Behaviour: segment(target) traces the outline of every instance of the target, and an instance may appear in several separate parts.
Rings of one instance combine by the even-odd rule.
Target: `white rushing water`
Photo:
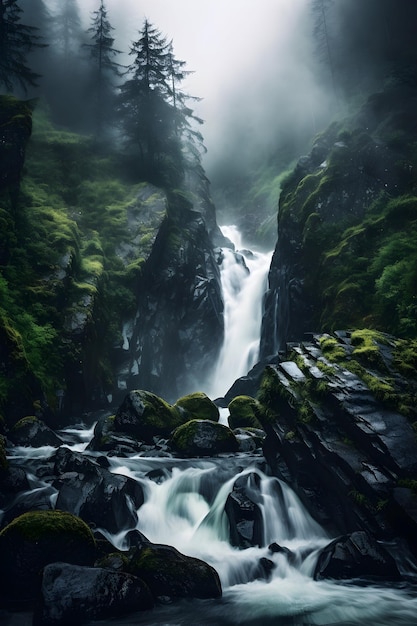
[[[198,459],[178,461],[135,457],[128,459],[111,459],[112,471],[126,474],[140,481],[145,490],[145,503],[138,511],[139,520],[137,528],[153,542],[172,545],[185,554],[203,559],[216,569],[222,582],[223,596],[222,601],[195,601],[157,609],[150,615],[140,615],[122,620],[120,624],[140,624],[168,626],[194,624],[201,626],[210,624],[227,625],[236,624],[298,626],[411,626],[417,623],[417,598],[410,590],[381,586],[359,586],[347,583],[314,581],[312,577],[319,549],[331,540],[310,516],[294,493],[285,483],[266,475],[247,458],[240,461],[248,466],[241,470],[231,464],[227,470],[228,460],[204,460]],[[251,478],[255,474],[259,479],[259,506],[262,512],[263,526],[262,545],[239,549],[230,544],[229,524],[225,511],[225,504],[236,480],[243,477]],[[259,579],[259,564],[261,559],[272,560],[274,567],[270,580]],[[162,482],[154,482],[145,476],[151,468],[159,468],[168,467]],[[274,542],[290,552],[272,553],[267,546]],[[112,540],[122,547],[125,532],[120,534]]]
[[[235,245],[236,252],[226,248],[222,249],[224,255],[221,267],[221,277],[224,305],[224,321],[225,327],[224,342],[212,378],[207,384],[207,392],[210,397],[215,398],[225,394],[236,379],[246,374],[256,362],[258,357],[261,325],[263,296],[267,287],[267,277],[273,252],[260,252],[246,249],[238,229],[234,226],[223,226],[221,230]]]
[[[232,626],[240,624],[251,626],[414,626],[417,622],[417,595],[410,585],[395,586],[359,585],[346,582],[314,581],[313,574],[318,550],[331,540],[317,523],[312,519],[295,494],[285,483],[261,471],[262,458],[243,454],[223,458],[201,459],[154,458],[137,455],[126,458],[109,457],[111,471],[129,476],[142,484],[145,502],[138,510],[137,528],[153,542],[171,545],[187,555],[200,558],[212,565],[218,572],[222,583],[223,595],[222,599],[184,601],[111,620],[97,622],[109,626],[190,626]],[[255,489],[255,498],[262,515],[262,545],[240,549],[232,545],[225,504],[236,480],[244,481],[250,489]],[[28,472],[31,490],[21,495],[28,499],[40,490],[54,507],[56,488],[33,475],[31,468],[38,464],[40,459],[51,457],[55,451],[49,447],[35,448],[14,448],[10,459],[19,462]],[[75,427],[60,432],[68,441],[68,447],[76,451],[83,449],[93,430]],[[112,535],[102,530],[117,548],[125,548],[125,537],[129,528]],[[261,559],[269,559],[274,567],[268,580],[258,578]],[[10,626],[29,626],[29,616],[22,616],[21,621],[12,621]],[[274,542],[285,550],[272,553],[268,546]]]

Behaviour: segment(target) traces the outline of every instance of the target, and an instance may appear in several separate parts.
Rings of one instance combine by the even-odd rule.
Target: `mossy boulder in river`
[[[115,415],[114,426],[115,431],[119,431],[127,433],[141,440],[152,443],[154,436],[169,436],[171,432],[185,421],[180,412],[177,408],[170,405],[161,398],[150,392],[143,390],[134,390],[127,395]]]
[[[221,583],[218,575],[214,568],[199,559],[183,555],[171,546],[153,544],[146,547],[139,552],[137,557],[132,559],[129,568],[132,574],[144,581],[148,586],[155,598],[161,597],[176,598],[216,598],[222,595]]]
[[[41,420],[34,416],[28,416],[19,420],[10,431],[8,437],[14,444],[22,446],[40,447],[45,446],[59,447],[64,441],[50,428]]]
[[[180,454],[187,456],[204,456],[222,453],[229,453],[236,452],[239,447],[237,439],[230,428],[221,424],[207,420],[192,420],[177,428],[173,434],[170,443],[172,448]]]
[[[229,418],[229,425],[232,429],[249,427],[261,429],[262,426],[258,418],[261,412],[261,405],[257,400],[249,396],[240,395],[234,398],[228,406],[230,415]]]
[[[217,422],[219,418],[219,412],[218,408],[206,394],[202,392],[195,392],[182,397],[176,401],[174,406],[188,415],[187,419],[205,419]]]
[[[20,604],[32,601],[37,593],[40,573],[43,567],[50,563],[61,561],[81,565],[89,565],[93,563],[95,554],[95,540],[88,526],[79,518],[69,513],[61,511],[32,511],[24,514],[14,520],[0,532],[0,579],[3,583],[0,587],[0,599],[6,604]]]

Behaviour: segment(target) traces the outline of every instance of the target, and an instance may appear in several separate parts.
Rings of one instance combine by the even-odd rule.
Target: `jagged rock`
[[[15,445],[37,447],[47,446],[58,447],[64,442],[58,435],[41,420],[34,416],[28,416],[18,421],[9,432],[8,437]]]
[[[141,449],[142,445],[141,441],[134,437],[122,432],[122,433],[115,431],[115,415],[109,416],[101,416],[98,421],[94,429],[93,437],[87,446],[87,450],[100,451],[110,451],[117,452],[117,456],[123,456],[137,452]]]
[[[81,454],[73,452],[66,448],[60,448],[56,455],[55,468],[57,479],[54,484],[59,491],[56,503],[56,508],[68,511],[80,517],[89,524],[104,528],[113,533],[136,525],[137,521],[136,510],[143,504],[144,498],[141,486],[131,478],[110,472]]]
[[[150,255],[144,268],[139,290],[147,295],[140,301],[136,317],[131,324],[130,340],[119,376],[119,387],[127,389],[145,388],[174,402],[185,390],[198,388],[207,377],[218,354],[223,337],[223,305],[219,269],[211,242],[202,216],[183,199],[170,199],[168,216],[161,225]]]
[[[178,453],[185,456],[201,456],[214,455],[224,453],[236,452],[239,446],[236,438],[232,431],[227,426],[208,420],[191,420],[175,430],[170,441],[171,447]]]
[[[47,564],[59,561],[81,565],[93,565],[95,553],[95,543],[93,535],[87,525],[79,518],[67,512],[59,511],[35,511],[26,513],[15,519],[0,532],[0,578],[2,582],[0,589],[1,599],[4,605],[12,605],[17,604],[21,606],[35,598],[38,590],[39,582],[38,578],[41,570]]]
[[[114,421],[114,430],[129,434],[142,441],[153,443],[153,437],[158,436],[169,436],[175,428],[184,423],[185,420],[178,409],[170,405],[154,394],[143,390],[136,390],[130,392],[126,397],[116,413]]]
[[[145,581],[155,598],[163,597],[174,598],[219,598],[222,594],[221,584],[217,572],[209,565],[199,559],[183,555],[171,546],[152,544],[135,552],[130,562],[129,569],[133,574]]]
[[[405,483],[417,474],[417,445],[410,418],[399,411],[404,411],[412,417],[414,409],[411,401],[415,387],[414,379],[402,377],[396,365],[402,361],[398,343],[388,336],[383,337],[370,331],[363,330],[350,333],[339,331],[333,335],[314,335],[310,341],[289,344],[287,354],[292,354],[292,362],[286,354],[281,364],[266,367],[258,398],[264,407],[263,420],[267,436],[263,446],[264,453],[274,473],[285,477],[311,513],[333,536],[359,530],[367,530],[378,539],[406,535],[412,549],[416,551],[416,543],[413,539],[417,530],[417,517],[410,516],[406,500],[395,498],[400,480]]]
[[[99,568],[85,567],[63,563],[52,563],[43,569],[40,598],[36,607],[33,619],[33,626],[60,626],[64,624],[81,624],[91,620],[115,618],[131,612],[151,609],[154,605],[152,596],[146,585],[134,576],[124,573]]]
[[[262,545],[263,535],[263,529],[262,512],[259,505],[262,504],[262,496],[259,490],[260,481],[258,474],[252,472],[244,476],[239,477],[234,483],[233,488],[226,501],[225,508],[225,512],[228,518],[230,527],[230,542],[234,545],[241,548],[245,548]]]
[[[390,554],[367,533],[362,530],[343,537],[336,539],[320,551],[314,573],[314,579],[319,580],[331,578],[332,579],[375,578],[388,581],[396,581],[402,579],[395,561]]]

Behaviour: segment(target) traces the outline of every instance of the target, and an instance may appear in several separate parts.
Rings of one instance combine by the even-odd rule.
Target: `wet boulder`
[[[232,429],[249,427],[261,429],[262,426],[259,420],[259,416],[261,412],[261,405],[257,400],[249,396],[241,395],[234,398],[228,405],[229,413],[229,425]]]
[[[56,454],[55,470],[57,477],[55,485],[59,492],[55,507],[67,511],[80,517],[89,524],[103,528],[114,533],[124,528],[134,527],[137,522],[136,510],[142,505],[144,500],[142,488],[136,481],[126,476],[113,473],[81,454],[73,452],[66,448],[60,448]]]
[[[67,512],[61,511],[32,511],[24,514],[15,519],[0,532],[0,579],[2,583],[0,587],[0,600],[7,606],[22,605],[31,601],[35,598],[39,585],[39,574],[45,565],[58,561],[81,565],[92,565],[95,555],[95,540],[89,527],[79,518]]]
[[[263,501],[260,491],[260,479],[257,473],[252,472],[240,477],[234,482],[233,489],[226,501],[225,508],[225,512],[228,518],[230,527],[230,541],[232,545],[244,549],[253,546],[258,546],[262,545],[263,537],[263,529],[262,512],[260,506]]]
[[[396,581],[402,579],[394,559],[385,548],[365,531],[358,531],[338,538],[321,550],[314,573],[314,579],[318,580],[327,579],[344,579],[367,578],[391,581]]]
[[[218,408],[210,398],[204,392],[195,392],[182,397],[175,402],[174,407],[178,408],[186,417],[187,420],[196,419],[204,419],[216,422],[219,420],[219,412]]]
[[[34,613],[33,626],[62,626],[62,624],[81,624],[91,620],[115,618],[131,612],[150,609],[155,605],[152,596],[145,583],[133,576],[125,573],[100,568],[84,567],[58,562],[46,566],[43,570],[40,597]]]
[[[8,435],[9,439],[16,445],[23,446],[39,447],[46,446],[59,447],[64,442],[58,435],[41,420],[34,416],[27,416],[18,421],[12,428]]]
[[[134,390],[127,395],[115,414],[114,427],[115,431],[126,433],[142,441],[153,443],[153,436],[165,437],[169,436],[171,432],[185,421],[180,412],[177,408],[170,405],[161,398],[150,392],[143,390]]]
[[[199,420],[195,419],[188,422],[177,428],[174,432],[170,441],[171,448],[179,454],[189,457],[194,456],[205,456],[214,455],[222,453],[231,453],[236,452],[239,448],[238,441],[230,428],[221,424],[207,420]]]
[[[134,551],[129,567],[131,573],[141,579],[147,584],[155,598],[163,597],[172,599],[181,598],[216,598],[222,595],[220,579],[215,569],[202,560],[184,555],[171,546],[151,544],[142,549]]]
[[[92,439],[87,446],[87,450],[112,452],[116,452],[119,456],[123,456],[127,454],[133,454],[141,450],[142,442],[132,436],[122,432],[116,432],[114,424],[115,420],[115,415],[103,416],[97,421]]]

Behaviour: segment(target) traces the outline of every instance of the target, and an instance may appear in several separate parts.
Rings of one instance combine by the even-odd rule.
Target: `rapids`
[[[153,542],[171,545],[186,555],[198,557],[212,565],[219,572],[224,596],[219,600],[192,600],[163,604],[148,612],[132,614],[122,618],[93,622],[107,626],[209,626],[231,626],[240,624],[248,626],[411,626],[417,624],[417,596],[411,584],[385,585],[370,585],[360,581],[314,581],[312,577],[319,549],[332,539],[312,518],[289,486],[269,474],[261,451],[202,459],[155,458],[138,455],[122,458],[109,456],[110,471],[131,477],[143,486],[145,501],[138,511],[137,529]],[[223,394],[236,378],[244,374],[256,362],[262,309],[262,299],[271,254],[245,253],[245,265],[231,251],[225,250],[222,269],[226,330],[225,343],[209,387],[212,397]],[[237,478],[256,490],[256,500],[262,515],[262,541],[257,545],[243,549],[232,546],[225,504]],[[55,449],[48,447],[36,449],[15,447],[9,458],[28,472],[31,489],[20,497],[29,499],[40,494],[54,506],[57,494],[53,486],[35,476],[40,462],[53,455]],[[59,432],[70,449],[83,453],[93,434],[94,424],[88,428],[81,424]],[[113,534],[101,529],[118,549],[127,548],[126,535],[129,529]],[[32,618],[27,612],[10,616],[7,626],[29,626]],[[243,248],[236,229],[222,229],[235,242],[237,250]],[[275,542],[284,550],[273,551],[268,547]],[[260,565],[266,561],[270,566],[267,572]],[[221,419],[224,423],[228,420],[223,411]]]

